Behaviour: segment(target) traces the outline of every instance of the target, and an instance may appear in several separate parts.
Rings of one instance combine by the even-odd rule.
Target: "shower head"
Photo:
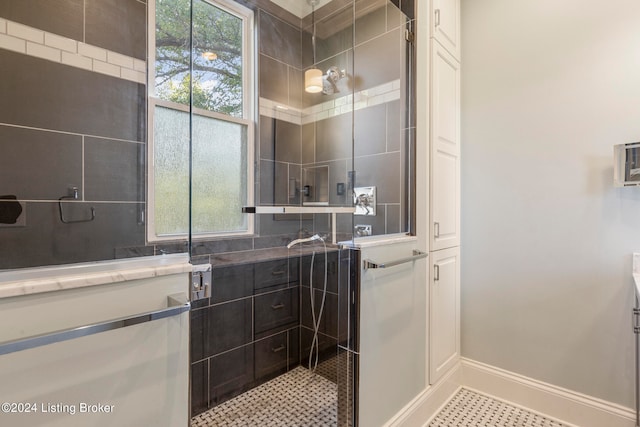
[[[322,91],[325,95],[329,95],[339,93],[338,82],[342,79],[348,76],[345,70],[341,70],[336,66],[331,66],[323,77],[323,91]]]
[[[287,246],[288,250],[289,249],[298,244],[319,240],[324,241],[324,239],[317,234],[314,235],[308,238],[296,239],[290,242]]]

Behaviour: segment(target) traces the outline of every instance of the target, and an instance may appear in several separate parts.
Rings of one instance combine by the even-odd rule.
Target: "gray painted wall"
[[[612,145],[640,140],[640,3],[633,0],[613,0],[607,3],[572,0],[484,0],[462,0],[463,63],[462,98],[462,352],[465,357],[632,408],[633,404],[633,362],[631,252],[640,250],[640,188],[612,188]]]

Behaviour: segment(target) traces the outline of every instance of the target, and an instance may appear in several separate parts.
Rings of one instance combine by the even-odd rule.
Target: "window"
[[[192,165],[192,232],[195,237],[247,234],[253,233],[253,224],[240,208],[253,204],[253,93],[252,86],[253,48],[252,44],[253,12],[234,2],[219,0],[157,0],[150,5],[150,27],[154,32],[150,37],[150,63],[149,130],[149,156],[150,160],[148,195],[149,206],[148,237],[150,241],[182,238],[188,233],[189,193],[189,134],[191,125]]]

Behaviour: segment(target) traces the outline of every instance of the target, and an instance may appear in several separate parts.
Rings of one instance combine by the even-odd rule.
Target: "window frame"
[[[243,94],[242,98],[243,106],[242,117],[235,117],[220,113],[160,99],[155,96],[155,67],[156,45],[155,41],[156,27],[156,0],[148,0],[148,29],[147,118],[147,201],[146,228],[147,242],[183,241],[188,239],[189,232],[166,235],[157,235],[155,227],[155,167],[154,120],[156,107],[168,108],[201,116],[243,125],[247,127],[247,150],[246,154],[247,186],[246,190],[248,207],[254,205],[255,191],[254,165],[255,159],[255,104],[255,78],[256,74],[255,59],[255,22],[254,11],[235,2],[227,0],[197,0],[208,3],[240,18],[243,22],[242,70]],[[213,239],[217,238],[251,236],[255,234],[254,218],[252,214],[247,214],[247,229],[243,231],[191,233],[193,240]]]

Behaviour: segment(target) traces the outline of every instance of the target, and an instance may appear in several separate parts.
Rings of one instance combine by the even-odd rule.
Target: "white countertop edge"
[[[30,280],[24,280],[0,284],[0,298],[5,298],[78,288],[102,285],[174,274],[188,273],[191,272],[193,266],[189,263],[174,264],[108,271],[95,272],[77,275],[62,275],[54,277],[42,278]]]
[[[401,243],[416,242],[418,241],[417,236],[409,235],[405,233],[400,233],[396,234],[391,234],[375,236],[359,237],[354,239],[353,241],[341,242],[343,244],[350,247],[361,248],[366,248],[382,246]]]

